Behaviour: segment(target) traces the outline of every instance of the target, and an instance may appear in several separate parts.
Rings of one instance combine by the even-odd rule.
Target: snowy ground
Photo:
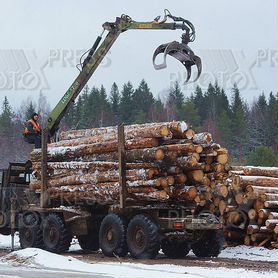
[[[5,277],[34,277],[29,275],[31,273],[35,274],[41,278],[50,277],[54,272],[62,277],[100,277],[139,278],[144,277],[153,278],[157,277],[162,278],[182,277],[191,278],[201,277],[202,278],[234,278],[238,277],[251,278],[259,277],[272,278],[277,277],[278,274],[272,270],[253,271],[238,267],[239,268],[216,267],[184,266],[169,264],[146,264],[131,262],[111,262],[107,261],[103,262],[88,262],[82,261],[71,256],[66,256],[54,254],[35,248],[29,248],[31,249],[19,250],[6,254],[0,258],[0,278]],[[241,246],[233,248],[226,248],[222,253],[220,258],[226,258],[236,260],[247,260],[260,262],[278,262],[278,250],[270,250],[263,248]],[[10,245],[10,236],[0,236],[0,249],[8,249]],[[79,246],[77,242],[73,242],[71,249],[72,252],[79,250]],[[18,236],[15,239],[15,246],[19,248]],[[17,272],[16,276],[13,275],[13,271]]]
[[[162,264],[151,265],[147,265],[139,263],[86,263],[72,257],[68,257],[50,253],[36,248],[31,248],[23,250],[15,251],[1,258],[1,264],[15,266],[22,268],[44,269],[61,271],[86,273],[94,275],[97,277],[102,276],[125,278],[131,278],[129,277],[139,278],[143,277],[154,278],[158,277],[163,278],[181,277],[192,278],[200,277],[209,278],[233,278],[243,276],[246,278],[252,278],[259,277],[272,278],[277,277],[277,273],[272,271],[268,272],[263,272],[247,271],[241,268],[237,269],[219,268],[189,267]]]

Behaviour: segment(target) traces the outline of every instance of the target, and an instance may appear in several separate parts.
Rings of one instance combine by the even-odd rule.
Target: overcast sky
[[[1,0],[0,21],[1,34],[0,55],[0,102],[6,94],[13,106],[19,106],[22,100],[28,97],[35,100],[41,90],[47,96],[52,106],[56,104],[79,73],[75,66],[82,51],[88,49],[102,30],[101,25],[106,21],[114,21],[116,17],[124,13],[139,21],[149,21],[163,13],[164,8],[169,9],[173,15],[184,17],[192,22],[196,29],[196,41],[189,46],[202,58],[204,69],[199,85],[205,88],[209,82],[215,83],[216,78],[228,92],[235,81],[239,82],[243,96],[250,101],[264,90],[267,94],[271,91],[277,92],[277,53],[278,47],[277,17],[278,9],[276,0],[209,0],[179,1],[151,0],[129,1],[125,0],[111,1],[113,0],[99,1],[85,0],[81,1],[63,0],[34,1],[30,0]],[[158,45],[179,39],[181,31],[136,31],[124,32],[118,39],[104,62],[98,69],[89,82],[89,86],[98,86],[102,83],[109,92],[114,81],[120,86],[129,79],[136,87],[142,78],[147,81],[155,95],[160,95],[162,99],[174,80],[178,79],[187,97],[194,89],[195,84],[183,85],[185,71],[179,63],[171,58],[167,60],[169,68],[159,71],[154,71],[151,60],[153,52]]]

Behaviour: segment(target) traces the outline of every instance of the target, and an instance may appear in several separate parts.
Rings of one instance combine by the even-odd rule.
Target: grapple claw
[[[166,59],[167,55],[169,55],[175,58],[183,64],[187,70],[187,77],[186,82],[188,82],[191,76],[191,67],[195,65],[196,65],[198,71],[197,76],[194,82],[199,78],[202,70],[202,66],[201,59],[197,56],[194,53],[187,44],[183,43],[180,43],[176,41],[174,41],[169,43],[160,45],[155,51],[153,55],[153,64],[155,69],[158,70],[162,69],[167,67]],[[163,62],[160,64],[156,64],[155,61],[157,56],[162,53],[163,53]]]

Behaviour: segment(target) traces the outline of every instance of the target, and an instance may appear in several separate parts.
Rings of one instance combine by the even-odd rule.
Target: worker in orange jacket
[[[27,121],[24,132],[25,141],[29,143],[30,144],[34,144],[35,146],[35,148],[41,148],[41,127],[39,121],[39,115],[36,113],[34,113],[31,119]]]

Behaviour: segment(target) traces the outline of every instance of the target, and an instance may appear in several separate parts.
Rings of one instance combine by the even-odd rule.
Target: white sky
[[[220,83],[229,91],[233,82],[240,79],[243,96],[250,101],[263,91],[267,93],[278,90],[277,79],[277,33],[277,1],[273,0],[218,0],[172,1],[158,0],[148,1],[144,0],[132,1],[120,0],[116,1],[62,0],[37,1],[31,0],[12,0],[8,1],[0,0],[1,5],[0,16],[0,48],[0,102],[6,94],[13,106],[19,106],[22,100],[28,97],[36,100],[40,90],[46,95],[52,106],[56,104],[79,73],[74,66],[80,55],[80,51],[90,48],[101,31],[101,25],[106,21],[112,21],[123,13],[130,15],[134,20],[143,21],[150,21],[163,12],[164,8],[169,9],[173,15],[181,16],[189,20],[196,26],[196,41],[189,46],[203,59],[204,71],[200,85],[206,87],[209,82],[215,82],[215,76],[221,76]],[[129,80],[137,87],[141,79],[145,78],[154,94],[164,97],[163,93],[177,77],[181,82],[185,71],[179,62],[168,58],[168,68],[161,71],[154,71],[151,60],[153,52],[158,45],[175,40],[179,40],[181,31],[127,31],[119,37],[103,65],[98,69],[89,82],[89,86],[104,84],[109,93],[113,81],[121,85]],[[185,95],[190,95],[194,87],[193,83],[183,87]],[[67,59],[69,53],[74,54],[74,58]],[[24,54],[28,62],[27,66],[25,61]],[[34,73],[36,78],[32,79]],[[56,54],[60,56],[55,58]]]

